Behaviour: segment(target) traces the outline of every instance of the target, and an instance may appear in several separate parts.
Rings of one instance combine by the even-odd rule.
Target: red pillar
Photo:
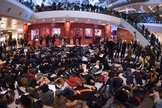
[[[28,40],[28,25],[26,24],[24,24],[23,27],[24,39],[27,40]]]
[[[65,36],[67,39],[69,44],[70,40],[70,28],[71,24],[70,21],[65,21],[64,27],[65,29]]]
[[[106,25],[105,26],[105,38],[110,39],[111,34],[111,30],[110,26]]]

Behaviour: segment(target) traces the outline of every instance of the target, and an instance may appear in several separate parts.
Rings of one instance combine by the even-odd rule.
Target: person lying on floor
[[[136,69],[133,73],[134,77],[135,75],[135,80],[137,85],[141,85],[142,86],[143,85],[142,80],[142,76],[140,70],[138,70]]]
[[[79,75],[82,80],[84,84],[93,85],[95,85],[95,77],[92,75],[86,72],[82,73]]]
[[[98,71],[102,69],[102,65],[100,61],[98,60],[97,60],[94,66],[91,67],[89,71],[93,74],[94,74]]]
[[[16,88],[18,92],[18,96],[19,96],[15,101],[16,104],[20,105],[20,107],[25,108],[32,108],[33,106],[33,100],[28,93],[25,92],[20,89],[18,85],[16,85],[17,87]]]
[[[74,89],[70,87],[65,87],[65,89],[60,91],[60,93],[58,93],[58,96],[62,95],[70,99],[71,100],[76,100],[74,99],[79,100],[77,99],[81,100],[85,100],[86,101],[91,93],[94,93],[96,91],[96,87],[92,86],[94,87],[87,87],[81,86],[83,87],[77,87]]]
[[[127,86],[123,86],[116,91],[114,99],[111,103],[112,104],[116,101],[114,100],[118,100],[120,103],[117,108],[121,108],[124,104],[125,106],[125,102],[131,97],[132,92],[132,88],[128,85]]]
[[[129,98],[127,102],[126,101],[126,105],[132,107],[130,106],[134,107],[132,106],[138,106],[140,103],[141,105],[141,103],[145,97],[146,91],[144,87],[142,86],[135,86],[134,88],[133,86],[132,92],[132,96],[130,97]]]
[[[83,86],[83,82],[79,77],[75,75],[70,75],[70,73],[67,77],[67,80],[66,81],[68,85],[74,88],[75,87],[79,86]]]
[[[116,68],[113,69],[115,70],[109,71],[109,78],[107,82],[109,85],[109,90],[108,95],[109,93],[109,99],[113,94],[114,96],[114,94],[116,91],[117,90],[122,86],[123,81],[122,77],[121,79],[118,72],[116,72]]]
[[[162,104],[162,100],[161,99],[158,91],[156,91],[158,90],[154,88],[153,87],[152,92],[149,96],[153,98],[155,108],[161,108]]]
[[[49,88],[47,84],[43,84],[40,88],[40,91],[39,96],[41,100],[44,105],[53,107],[54,105],[54,101],[55,93],[51,90]]]
[[[146,83],[145,87],[149,90],[151,90],[152,87],[155,87],[158,82],[158,78],[159,79],[155,69],[153,68],[149,74],[148,74],[146,79]]]
[[[83,108],[84,107],[82,101],[80,100],[70,100],[66,98],[66,97],[61,95],[60,97],[56,96],[55,95],[54,102],[54,108]]]

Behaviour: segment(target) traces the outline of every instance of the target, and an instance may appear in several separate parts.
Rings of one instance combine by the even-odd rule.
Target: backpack
[[[33,102],[33,108],[43,108],[43,104],[41,100],[37,100],[36,102]]]

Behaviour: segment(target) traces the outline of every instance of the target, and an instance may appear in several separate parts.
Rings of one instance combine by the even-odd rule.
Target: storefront
[[[37,37],[36,40],[37,41],[36,44],[39,45],[39,39],[41,36],[44,40],[46,39],[44,39],[46,35],[53,36],[55,36],[56,40],[56,43],[54,44],[59,44],[58,40],[60,36],[63,38],[67,38],[69,44],[73,44],[73,40],[75,36],[77,36],[75,37],[81,36],[81,43],[84,44],[88,44],[93,43],[93,41],[96,36],[102,38],[106,38],[104,37],[110,38],[111,30],[110,32],[110,27],[108,26],[105,27],[105,25],[98,25],[82,23],[74,23],[67,22],[63,23],[51,23],[41,24],[29,25],[28,30],[28,40],[30,44],[33,39],[33,37]]]

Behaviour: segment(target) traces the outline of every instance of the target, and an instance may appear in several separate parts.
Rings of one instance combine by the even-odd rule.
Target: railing
[[[85,11],[99,13],[110,15],[122,18],[130,24],[136,29],[150,42],[152,46],[156,48],[158,51],[160,47],[160,44],[156,42],[152,42],[152,36],[150,36],[149,31],[144,29],[144,30],[137,26],[138,19],[137,19],[133,21],[132,21],[131,17],[130,17],[124,13],[117,13],[119,12],[112,10],[108,10],[106,7],[105,9],[101,7],[92,7],[88,5],[85,5],[81,7],[79,7],[75,5],[71,5],[70,7],[65,7],[67,8],[60,6],[59,6],[55,5],[57,6],[52,6],[39,8],[37,8],[41,10],[36,10],[36,12],[47,11],[63,10],[72,10],[81,11]],[[27,7],[31,8],[31,6],[27,5]]]
[[[122,2],[120,3],[110,7],[111,8],[115,8],[125,6],[131,4],[141,2],[145,2],[149,0],[128,0],[124,2]]]
[[[139,15],[138,18],[138,22],[143,23],[155,23],[162,24],[162,14],[161,16],[162,12],[162,7],[157,6],[148,12],[144,14]]]
[[[157,40],[154,34],[151,34],[149,30],[147,29],[145,29],[144,25],[143,27],[137,24],[137,21],[132,21],[131,17],[127,17],[126,14],[122,14],[121,17],[122,18],[130,24],[144,36],[156,50],[161,52],[161,46],[159,40],[157,43]]]

